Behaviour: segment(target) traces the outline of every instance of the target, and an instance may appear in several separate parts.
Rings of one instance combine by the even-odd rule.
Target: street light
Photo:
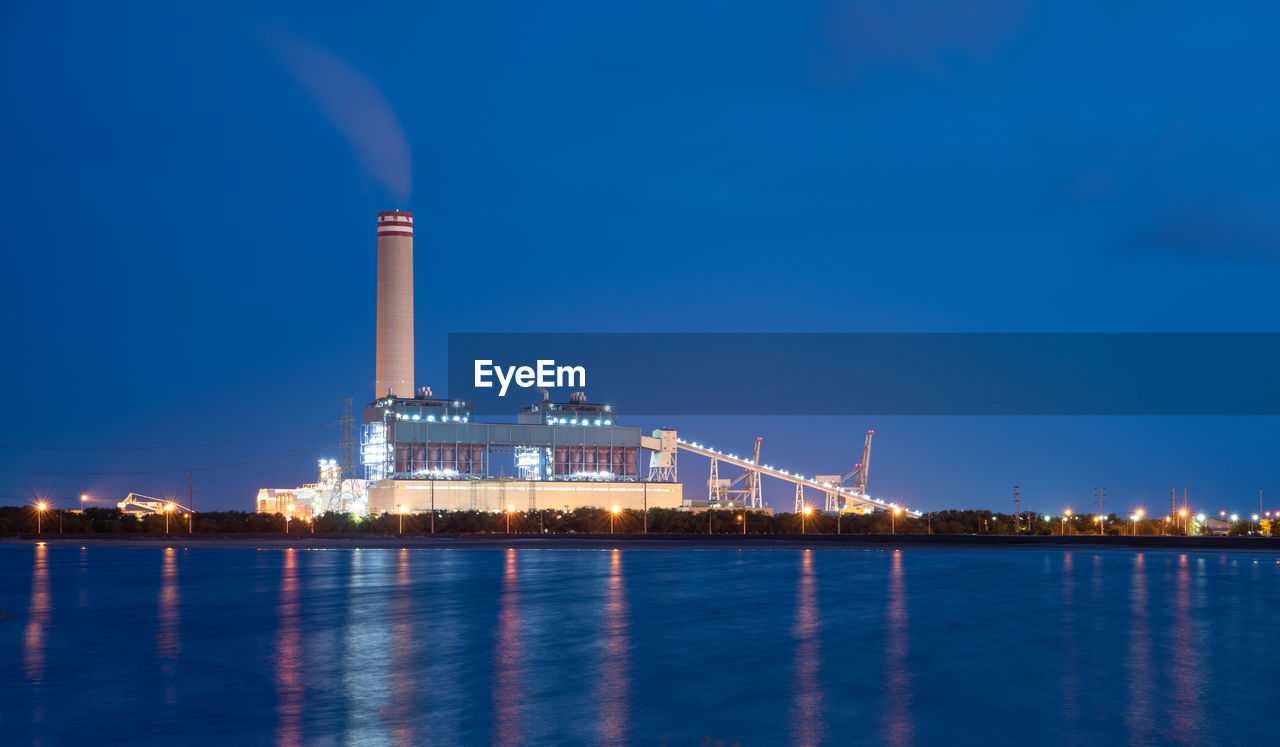
[[[744,536],[746,533],[746,529],[745,514],[737,517],[740,522],[742,522],[743,532]]]
[[[620,507],[615,505],[610,510],[610,534],[612,535],[614,532],[614,520],[618,515],[620,511]]]
[[[36,504],[37,522],[37,534],[41,533],[41,524],[42,514],[48,509],[48,503],[41,501]]]
[[[289,528],[291,520],[291,515],[294,508],[293,504],[291,503],[286,505],[286,513],[285,517],[286,525],[286,534],[290,533],[289,532]]]
[[[1144,510],[1140,508],[1135,511],[1134,519],[1134,534],[1136,537],[1137,529],[1136,522],[1142,519],[1144,514]]]
[[[1098,534],[1101,536],[1103,533],[1103,517],[1100,513],[1099,515],[1095,516],[1095,523],[1098,524]]]
[[[891,534],[896,534],[896,519],[901,513],[902,509],[899,507],[894,507],[891,513]]]
[[[1189,527],[1187,523],[1188,512],[1186,508],[1184,508],[1179,511],[1179,514],[1183,521],[1184,527],[1184,535],[1189,535]]]
[[[166,534],[170,533],[169,532],[169,522],[170,514],[174,509],[174,503],[167,503],[164,508],[164,512],[166,521]]]
[[[408,511],[407,507],[402,504],[398,506],[399,522],[399,533],[402,534],[403,532],[403,517]]]
[[[1255,513],[1252,517],[1253,521],[1255,525],[1255,531],[1258,530],[1256,526],[1259,520],[1259,515]]]
[[[1072,516],[1072,512],[1069,508],[1064,511],[1064,514],[1062,518],[1060,535],[1065,535],[1065,526],[1068,519]]]
[[[515,511],[514,505],[508,505],[506,509],[506,533],[510,534],[511,532],[510,528],[511,514]]]
[[[85,503],[89,500],[89,496],[86,494],[81,494],[80,499],[82,507],[81,509],[82,513],[85,509]]]
[[[812,512],[812,508],[806,504],[802,510],[802,535],[806,533],[806,522],[807,518]]]

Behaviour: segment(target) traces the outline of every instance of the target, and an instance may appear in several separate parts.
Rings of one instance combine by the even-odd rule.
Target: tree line
[[[481,511],[444,511],[406,514],[387,513],[360,517],[331,512],[306,520],[271,514],[241,511],[201,512],[191,516],[174,512],[168,518],[169,533],[231,534],[242,533],[392,534],[399,533],[506,533],[537,534],[588,534],[640,532],[682,534],[801,534],[1032,534],[1183,535],[1181,523],[1154,518],[1135,521],[1113,514],[1100,523],[1095,516],[1052,517],[1028,512],[1015,516],[983,510],[944,510],[917,517],[886,512],[830,514],[815,511],[808,514],[720,509],[695,512],[673,509],[626,510],[614,514],[602,508],[581,508],[574,511],[542,510],[494,513]],[[89,508],[80,513],[55,509],[44,510],[39,519],[41,533],[162,534],[167,530],[165,515],[135,516],[113,508]],[[31,506],[0,507],[0,534],[28,534],[37,532],[37,511]],[[1255,535],[1261,533],[1260,526],[1241,520],[1229,526],[1231,535]],[[1280,521],[1270,523],[1270,536],[1280,536]]]

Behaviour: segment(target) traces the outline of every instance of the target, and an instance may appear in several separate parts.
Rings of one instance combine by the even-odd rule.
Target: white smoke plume
[[[384,187],[399,206],[406,207],[411,190],[411,153],[405,133],[396,115],[378,88],[369,78],[346,62],[322,47],[289,35],[274,32],[263,36],[268,44],[296,79],[315,100],[320,108],[351,146],[366,173]]]

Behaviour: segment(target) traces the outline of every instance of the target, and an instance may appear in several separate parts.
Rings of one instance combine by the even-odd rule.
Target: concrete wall
[[[682,485],[678,483],[527,481],[512,480],[382,480],[369,488],[369,510],[371,514],[397,511],[402,504],[411,512],[431,511],[434,488],[434,507],[438,510],[454,511],[460,510],[501,511],[510,505],[521,511],[540,509],[575,509],[581,507],[609,508],[615,506],[627,509],[643,510],[646,504],[650,508],[679,508],[682,503]]]

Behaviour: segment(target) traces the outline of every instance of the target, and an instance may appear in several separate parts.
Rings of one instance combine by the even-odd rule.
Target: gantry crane
[[[116,506],[124,513],[140,516],[155,514],[164,514],[168,507],[179,512],[190,512],[189,508],[181,505],[175,501],[163,500],[131,492],[121,501]]]
[[[735,496],[740,496],[744,507],[758,509],[763,507],[761,482],[758,470],[750,466],[744,467],[744,471],[734,480],[721,480],[718,476],[719,458],[713,457],[710,461],[710,469],[708,483],[708,501],[709,505],[719,501],[730,501]],[[750,464],[759,465],[762,437],[757,437],[755,443]],[[734,488],[739,483],[743,484],[743,488]]]
[[[700,444],[680,439],[673,429],[659,429],[651,436],[642,436],[640,447],[651,452],[649,479],[655,481],[673,481],[677,479],[675,468],[676,453],[682,450],[741,467],[754,473],[757,478],[767,476],[795,484],[799,506],[805,488],[835,495],[844,502],[841,510],[870,510],[901,511],[912,516],[921,516],[920,512],[906,509],[895,504],[871,498],[865,492],[869,470],[870,443],[873,432],[868,432],[864,443],[863,460],[849,475],[857,477],[854,486],[843,487],[842,480],[822,480],[806,477],[759,463],[757,458],[746,459]]]

